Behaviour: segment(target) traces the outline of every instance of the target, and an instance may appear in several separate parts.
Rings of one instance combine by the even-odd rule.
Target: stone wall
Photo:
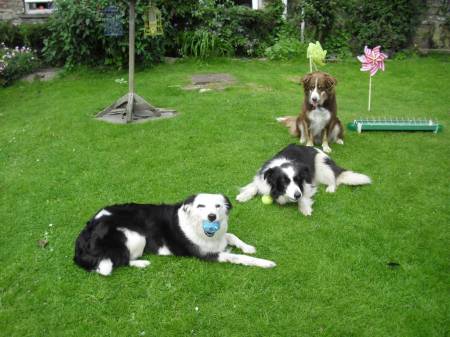
[[[426,0],[427,8],[424,14],[421,22],[417,29],[414,40],[414,46],[420,49],[426,50],[433,49],[450,51],[450,6],[448,0]]]
[[[24,4],[22,0],[0,0],[0,20],[17,20],[20,16],[24,14]]]
[[[48,14],[37,14],[29,15],[25,13],[24,0],[0,0],[0,21],[10,21],[14,24],[27,23],[35,23],[44,21],[48,18]]]

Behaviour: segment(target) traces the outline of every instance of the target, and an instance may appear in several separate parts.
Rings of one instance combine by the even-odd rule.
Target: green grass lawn
[[[209,263],[187,258],[146,256],[151,262],[149,269],[119,268],[108,278],[79,269],[72,261],[75,239],[89,217],[103,205],[126,202],[176,202],[196,192],[226,193],[233,201],[240,187],[249,182],[260,164],[294,139],[275,120],[276,116],[297,114],[303,97],[302,88],[289,79],[307,72],[307,62],[285,63],[225,59],[202,63],[187,61],[136,72],[137,92],[157,106],[176,108],[179,117],[136,125],[112,125],[92,119],[95,114],[127,91],[127,85],[113,82],[127,73],[77,71],[48,83],[18,84],[0,90],[0,215],[0,336],[147,336],[261,337],[320,336],[365,337],[449,336],[449,262],[450,74],[450,57],[428,57],[386,62],[386,71],[373,78],[373,116],[434,117],[444,125],[443,133],[346,133],[345,146],[332,145],[332,156],[340,165],[372,176],[373,185],[354,188],[342,185],[335,194],[326,194],[322,185],[317,195],[312,218],[299,214],[295,206],[263,205],[259,198],[235,206],[230,218],[230,231],[257,248],[256,256],[276,261],[277,267],[270,270],[227,264]],[[361,73],[356,61],[327,65],[324,69],[338,78],[337,94],[340,118],[345,124],[355,118],[367,116],[368,73]],[[239,79],[237,84],[221,92],[183,91],[178,85],[188,84],[192,73],[227,72]],[[49,245],[42,249],[35,243],[47,233]],[[398,268],[388,268],[389,261],[401,264]]]

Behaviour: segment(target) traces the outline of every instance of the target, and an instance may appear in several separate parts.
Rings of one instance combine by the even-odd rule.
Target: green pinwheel
[[[321,66],[325,65],[325,57],[327,53],[327,51],[322,49],[322,47],[319,41],[316,41],[316,43],[309,43],[309,45],[307,49],[307,58],[309,59],[310,63],[310,72],[312,72],[312,66],[314,65],[315,70],[317,70],[317,65]]]

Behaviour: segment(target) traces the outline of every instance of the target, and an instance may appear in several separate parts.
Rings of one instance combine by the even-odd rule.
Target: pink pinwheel
[[[360,70],[363,71],[370,71],[369,82],[369,93],[368,108],[369,112],[371,108],[371,96],[372,78],[380,68],[383,72],[385,68],[384,65],[384,59],[388,57],[388,56],[380,51],[380,45],[372,49],[372,50],[365,46],[364,51],[364,55],[358,56],[358,60],[362,63]]]
[[[380,45],[372,49],[372,50],[365,46],[364,51],[364,55],[358,56],[358,60],[362,63],[361,71],[370,71],[370,76],[374,76],[379,69],[384,70],[384,59],[388,57],[388,56],[380,51]]]

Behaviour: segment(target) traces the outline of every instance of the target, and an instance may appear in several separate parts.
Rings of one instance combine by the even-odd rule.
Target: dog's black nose
[[[315,102],[317,102],[318,98],[317,100],[317,97],[312,97],[312,101]]]
[[[297,201],[301,196],[301,193],[300,192],[296,192],[294,195],[294,197]]]
[[[216,215],[211,213],[211,214],[208,215],[209,222],[210,220],[211,222],[215,220],[216,219]]]

